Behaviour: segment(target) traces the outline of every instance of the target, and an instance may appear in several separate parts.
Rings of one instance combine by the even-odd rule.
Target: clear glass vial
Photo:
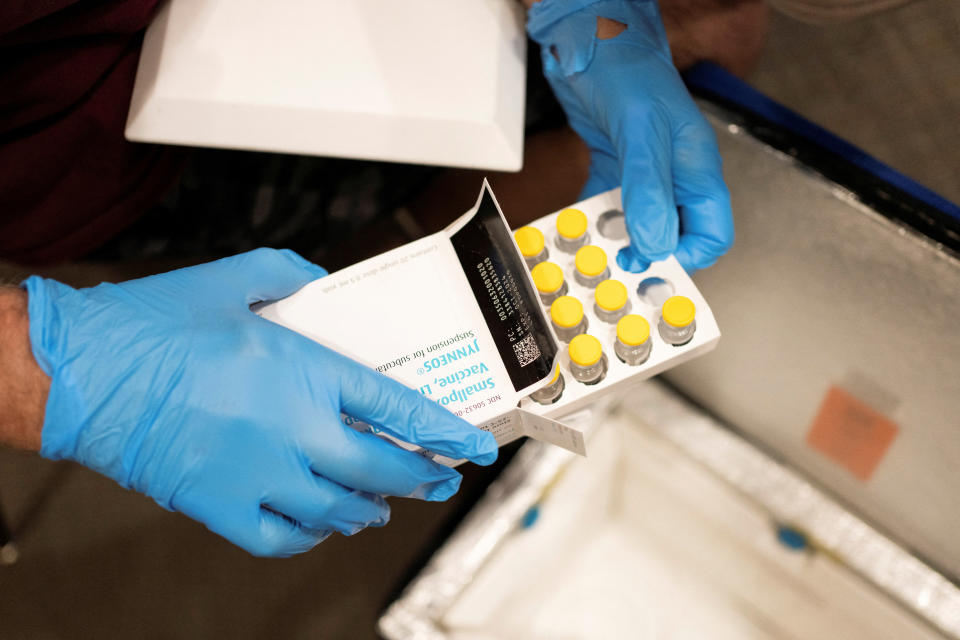
[[[558,298],[567,294],[568,288],[562,270],[557,264],[548,261],[539,263],[532,268],[531,273],[533,280],[543,304],[550,305]]]
[[[594,308],[595,313],[601,321],[613,324],[629,313],[631,307],[626,286],[620,281],[613,279],[608,279],[599,283],[594,292],[595,303]]]
[[[550,309],[551,320],[558,337],[561,341],[568,342],[578,335],[585,333],[588,325],[583,311],[583,307],[579,300],[571,296],[560,296],[552,303]]]
[[[529,269],[548,259],[549,255],[543,234],[539,229],[531,226],[525,226],[518,229],[514,232],[514,238]]]
[[[594,245],[586,245],[577,251],[575,257],[575,271],[574,276],[577,282],[586,287],[593,288],[611,276],[607,263],[607,256],[604,250]]]
[[[626,364],[632,366],[639,366],[647,361],[652,350],[652,342],[650,338],[650,325],[641,315],[629,314],[619,320],[616,327],[616,342],[614,346],[614,350],[619,359]]]
[[[556,220],[557,235],[556,242],[558,248],[567,253],[574,253],[580,248],[588,244],[590,239],[587,232],[588,224],[587,216],[578,209],[569,208],[561,211]]]
[[[542,405],[549,405],[555,403],[561,396],[565,387],[564,377],[560,372],[559,363],[555,369],[553,377],[548,384],[530,395],[531,399]]]
[[[588,334],[582,334],[573,338],[568,346],[571,373],[575,380],[587,385],[596,384],[602,380],[606,373],[607,367],[607,362],[602,350],[601,342],[595,337]]]
[[[690,299],[684,296],[672,296],[663,303],[661,317],[658,323],[658,328],[661,338],[666,342],[675,346],[681,346],[691,341],[696,328],[695,315],[695,305]]]

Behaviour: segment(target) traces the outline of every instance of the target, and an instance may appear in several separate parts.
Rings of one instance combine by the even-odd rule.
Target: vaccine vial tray
[[[561,420],[607,394],[623,392],[630,383],[640,381],[712,349],[721,335],[708,305],[674,257],[656,262],[641,274],[626,273],[615,264],[616,253],[628,243],[618,189],[572,205],[586,215],[589,242],[606,252],[609,276],[626,285],[631,312],[643,316],[650,325],[651,354],[642,365],[631,366],[621,362],[615,352],[616,326],[599,320],[593,309],[595,291],[578,283],[574,276],[574,254],[561,251],[556,245],[556,213],[531,223],[543,233],[549,256],[564,272],[569,294],[583,303],[588,333],[600,341],[608,367],[601,381],[590,385],[576,381],[571,372],[567,344],[559,340],[524,259],[489,184],[485,181],[475,206],[443,230],[320,278],[287,298],[256,307],[259,314],[396,379],[495,436],[501,446],[526,435],[586,456],[586,432]],[[693,339],[680,347],[666,343],[657,330],[662,303],[673,294],[688,297],[696,307]],[[378,427],[344,416],[345,423],[358,430],[370,430],[446,465],[460,462],[397,440]],[[551,404],[540,404],[530,397],[548,385],[558,368],[564,379],[564,392]]]
[[[561,266],[568,289],[567,294],[576,298],[582,303],[587,321],[587,333],[599,339],[607,360],[607,372],[601,381],[592,385],[583,384],[573,378],[567,343],[560,342],[559,364],[565,385],[563,393],[553,404],[542,405],[527,397],[520,404],[526,410],[556,419],[572,414],[609,394],[623,392],[632,384],[651,377],[712,350],[717,344],[721,334],[710,308],[690,277],[674,257],[652,263],[643,273],[635,274],[621,269],[616,262],[617,253],[628,241],[619,188],[570,205],[587,215],[589,243],[606,251],[610,278],[621,281],[627,288],[630,312],[644,317],[649,322],[652,348],[649,358],[642,365],[630,366],[621,361],[613,350],[616,339],[616,325],[600,321],[594,310],[594,289],[579,284],[575,277],[574,254],[562,251],[557,245],[557,211],[528,224],[541,231],[549,254],[547,260]],[[662,303],[671,295],[681,295],[690,299],[696,307],[696,329],[691,341],[679,347],[662,340],[658,330]],[[542,306],[549,320],[549,306]]]

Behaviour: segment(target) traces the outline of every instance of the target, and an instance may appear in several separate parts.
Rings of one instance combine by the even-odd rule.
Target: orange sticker
[[[839,387],[830,387],[807,436],[807,442],[810,446],[846,468],[861,481],[868,481],[898,433],[898,426],[883,415]]]

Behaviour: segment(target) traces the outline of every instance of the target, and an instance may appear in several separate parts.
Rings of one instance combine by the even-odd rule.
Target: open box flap
[[[548,383],[553,373],[559,351],[559,344],[541,306],[539,296],[525,262],[514,240],[513,235],[486,178],[474,206],[445,229],[479,308],[518,395],[526,396]]]

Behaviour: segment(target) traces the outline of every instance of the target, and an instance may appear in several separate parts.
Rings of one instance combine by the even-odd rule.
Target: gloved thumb
[[[619,136],[623,191],[622,198],[631,245],[619,254],[617,260],[620,267],[632,272],[642,271],[653,261],[664,259],[676,250],[679,234],[677,210],[674,196],[671,160],[671,139],[668,117],[655,113],[630,124],[632,129]]]
[[[591,150],[591,155],[588,178],[581,192],[579,199],[583,200],[603,192],[620,186],[620,171],[619,162],[612,150],[595,148]]]
[[[308,261],[295,252],[287,249],[279,250],[261,248],[217,261],[214,265],[227,269],[233,285],[240,288],[248,305],[257,302],[281,299],[294,293],[311,281],[327,275],[326,270]]]

